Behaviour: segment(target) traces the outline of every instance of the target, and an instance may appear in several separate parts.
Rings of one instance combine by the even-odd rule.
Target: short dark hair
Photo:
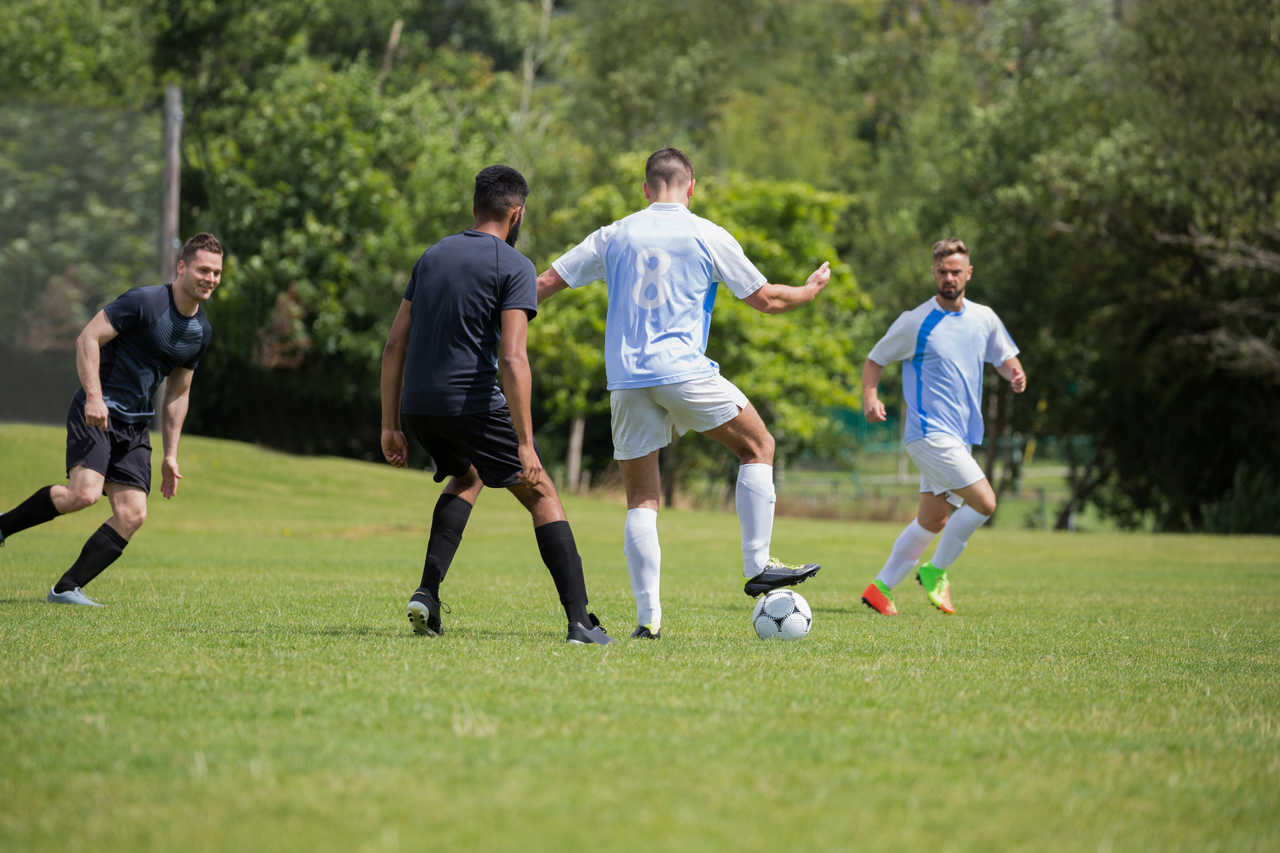
[[[932,257],[935,264],[948,257],[954,254],[962,254],[969,257],[969,250],[963,241],[957,238],[948,238],[935,243],[932,248]]]
[[[223,255],[223,248],[215,236],[206,232],[201,232],[192,236],[184,243],[178,260],[184,263],[190,263],[198,251],[205,251],[215,254]]]
[[[508,166],[502,165],[492,165],[483,169],[476,175],[473,208],[477,216],[496,218],[504,217],[512,207],[523,205],[529,193],[528,184],[520,172]]]
[[[665,147],[651,154],[645,165],[645,183],[655,188],[686,182],[693,178],[693,166],[688,156],[678,148]]]

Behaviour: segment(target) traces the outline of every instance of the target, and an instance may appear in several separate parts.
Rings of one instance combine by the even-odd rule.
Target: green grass
[[[551,583],[540,563],[527,518],[508,494],[484,493],[445,587],[445,637],[411,637],[403,608],[419,574],[427,521],[439,487],[422,474],[343,460],[292,457],[233,443],[184,438],[182,493],[171,503],[155,497],[148,522],[121,559],[89,588],[108,608],[49,607],[41,597],[107,513],[105,503],[11,538],[0,554],[0,848],[14,850],[919,850],[1275,850],[1280,848],[1280,565],[1275,539],[980,531],[951,574],[959,616],[945,617],[928,607],[914,584],[899,587],[900,618],[876,618],[858,601],[899,527],[781,518],[774,543],[781,558],[822,560],[824,573],[801,589],[815,610],[813,633],[799,644],[756,640],[741,587],[736,522],[731,513],[672,511],[661,515],[666,615],[662,641],[568,648]],[[621,552],[622,507],[604,500],[570,499],[566,505],[586,563],[593,607],[616,637],[629,633],[634,615]],[[0,510],[61,477],[62,432],[54,428],[0,425]]]

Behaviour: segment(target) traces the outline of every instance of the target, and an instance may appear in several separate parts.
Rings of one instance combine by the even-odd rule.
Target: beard
[[[938,293],[945,299],[949,301],[953,301],[963,296],[965,292],[965,285],[956,286],[952,285],[942,285],[938,287]]]
[[[511,226],[505,241],[508,245],[514,248],[518,240],[521,225],[523,218],[522,214]]]

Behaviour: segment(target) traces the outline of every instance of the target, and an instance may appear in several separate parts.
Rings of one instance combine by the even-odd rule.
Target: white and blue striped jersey
[[[975,446],[983,441],[984,429],[981,407],[982,375],[984,361],[998,366],[1018,354],[1018,349],[995,312],[988,307],[966,299],[958,312],[944,311],[933,297],[916,308],[901,314],[867,357],[881,366],[897,361],[907,361],[902,368],[903,395],[907,406],[904,444],[932,434],[946,433]]]
[[[609,390],[657,386],[717,375],[719,365],[705,355],[717,283],[723,281],[738,298],[747,298],[767,281],[745,255],[737,241],[726,230],[677,203],[653,203],[649,207],[599,229],[551,264],[568,286],[577,288],[603,278],[608,286],[609,304],[605,333],[606,383]]]

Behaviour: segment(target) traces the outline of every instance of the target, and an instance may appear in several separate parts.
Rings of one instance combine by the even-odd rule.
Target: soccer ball
[[[805,637],[809,632],[812,622],[811,610],[807,602],[801,595],[790,589],[778,589],[770,592],[757,601],[752,614],[752,622],[758,636],[763,639],[777,638],[795,640]]]

